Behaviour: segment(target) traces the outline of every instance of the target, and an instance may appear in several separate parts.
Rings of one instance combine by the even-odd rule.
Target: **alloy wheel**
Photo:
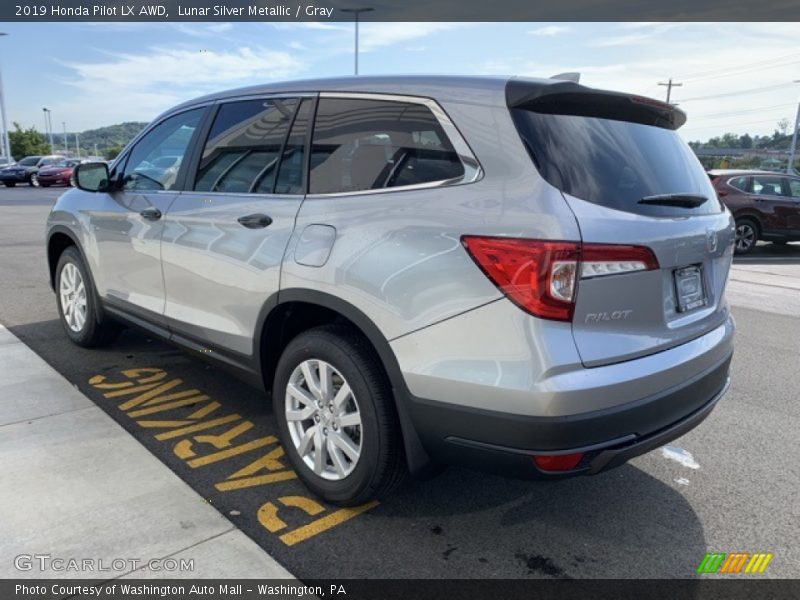
[[[749,250],[755,243],[756,237],[756,232],[753,226],[748,223],[742,223],[736,226],[736,235],[735,239],[736,249],[741,252]]]
[[[310,359],[302,362],[293,371],[286,386],[285,416],[292,443],[305,464],[318,476],[331,481],[339,481],[349,476],[358,463],[362,450],[362,421],[358,404],[349,384],[335,367],[322,360]]]
[[[86,321],[87,309],[87,303],[86,288],[79,270],[73,262],[67,262],[60,273],[59,292],[63,317],[68,327],[74,332],[79,333],[83,328]]]
[[[37,187],[40,185],[37,174],[32,174],[30,178],[30,182],[32,186]]]

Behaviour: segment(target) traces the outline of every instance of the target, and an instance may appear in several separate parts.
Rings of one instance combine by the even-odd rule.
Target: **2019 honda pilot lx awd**
[[[653,100],[554,80],[440,77],[366,77],[292,82],[223,92],[183,104],[155,119],[112,164],[83,164],[76,168],[77,186],[57,200],[47,222],[47,247],[51,279],[66,334],[77,344],[94,347],[111,341],[122,323],[135,325],[228,368],[271,394],[280,439],[293,469],[310,489],[331,502],[348,505],[387,494],[406,472],[422,473],[434,464],[461,463],[542,479],[597,473],[668,442],[700,423],[727,389],[734,326],[724,294],[733,248],[733,222],[695,157],[674,131],[686,120],[676,107]]]

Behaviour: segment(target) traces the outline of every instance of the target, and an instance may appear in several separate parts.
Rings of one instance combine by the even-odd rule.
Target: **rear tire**
[[[277,366],[273,389],[273,405],[281,442],[288,458],[298,476],[311,491],[330,503],[345,506],[355,506],[386,495],[402,482],[407,472],[400,428],[389,383],[373,350],[361,336],[347,327],[326,326],[309,330],[297,336],[285,348]]]
[[[40,187],[40,186],[37,174],[32,174],[29,179],[29,185],[32,187]]]
[[[753,220],[749,218],[736,219],[735,250],[735,255],[745,255],[752,251],[756,244],[759,237],[759,229],[757,223]]]
[[[60,320],[67,335],[75,344],[85,347],[97,347],[106,345],[115,339],[121,330],[120,326],[107,318],[99,318],[96,303],[96,292],[80,254],[73,245],[63,251],[57,264],[55,276],[55,289]]]
[[[4,182],[5,186],[11,188],[16,186],[16,183],[14,182]]]

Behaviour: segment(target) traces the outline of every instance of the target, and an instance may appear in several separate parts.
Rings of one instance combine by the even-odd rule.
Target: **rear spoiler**
[[[686,121],[686,114],[673,105],[646,97],[590,88],[570,81],[543,82],[521,79],[510,79],[506,85],[506,100],[508,107],[522,109],[544,114],[566,115],[592,117],[632,122],[674,130],[682,126]]]

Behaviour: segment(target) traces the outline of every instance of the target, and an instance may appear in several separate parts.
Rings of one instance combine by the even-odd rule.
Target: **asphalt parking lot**
[[[737,262],[728,290],[738,328],[732,387],[712,415],[699,427],[673,443],[606,474],[555,483],[523,482],[452,467],[431,481],[411,481],[388,500],[347,511],[318,503],[297,481],[282,459],[266,398],[222,372],[136,331],[126,331],[115,344],[103,350],[84,350],[69,343],[58,322],[53,292],[48,288],[44,247],[44,222],[50,206],[63,189],[0,188],[0,321],[104,410],[235,524],[299,578],[356,577],[465,577],[488,578],[545,577],[661,578],[692,577],[706,551],[774,553],[765,577],[800,577],[800,502],[800,468],[796,462],[800,410],[800,244],[759,246],[751,256]],[[160,393],[169,403],[150,403]]]

